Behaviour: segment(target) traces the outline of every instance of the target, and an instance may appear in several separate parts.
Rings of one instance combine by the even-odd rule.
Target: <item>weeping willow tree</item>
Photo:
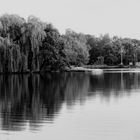
[[[20,38],[22,34],[21,33],[21,28],[25,22],[25,20],[17,15],[10,15],[6,14],[0,17],[0,51],[0,72],[17,72],[21,71],[21,67],[20,69],[21,65],[22,67],[21,62],[22,64],[21,59],[20,44]]]
[[[0,72],[4,72],[5,71],[5,67],[6,53],[7,43],[4,38],[0,37]]]
[[[6,14],[0,17],[0,36],[4,37],[5,39],[5,37],[9,39],[11,41],[16,42],[14,43],[19,43],[20,38],[19,40],[20,36],[21,38],[21,28],[25,22],[25,19],[24,19],[17,15],[10,15]]]
[[[11,45],[10,41],[6,38],[4,38],[0,37],[0,72],[12,72],[13,71],[12,66],[12,55],[10,49],[10,45]]]
[[[42,40],[44,39],[46,34],[45,33],[44,29],[45,29],[46,24],[42,22],[37,18],[33,16],[29,16],[31,17],[28,17],[28,19],[27,23],[25,23],[21,30],[22,32],[22,49],[24,56],[27,56],[28,63],[27,66],[28,64],[28,69],[31,71],[39,71],[39,60],[38,56],[39,52],[39,49],[42,44]]]
[[[27,23],[24,18],[22,18],[17,15],[10,15],[6,14],[0,17],[0,35],[4,40],[7,39],[11,44],[7,46],[4,45],[6,49],[6,56],[9,56],[6,61],[8,65],[7,66],[6,70],[9,71],[15,72],[28,71],[39,71],[39,61],[38,56],[39,52],[39,48],[42,44],[42,40],[44,39],[45,35],[45,30],[44,32],[45,26],[46,24],[42,22],[37,18],[33,16],[28,17]]]
[[[0,72],[4,72],[2,73],[7,72],[9,73],[14,72],[18,72],[22,70],[20,70],[22,66],[21,56],[20,49],[21,48],[17,45],[12,43],[6,38],[4,38],[0,37]]]

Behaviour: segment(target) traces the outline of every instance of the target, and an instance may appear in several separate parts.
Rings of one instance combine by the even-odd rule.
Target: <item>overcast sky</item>
[[[123,37],[128,37],[140,39],[140,0],[0,0],[0,15],[4,14],[5,13],[13,14],[17,14],[25,18],[26,18],[30,15],[33,15],[38,17],[42,20],[47,22],[51,22],[61,33],[65,33],[65,29],[70,28],[77,32],[81,32],[89,34],[96,35],[108,33],[111,35],[117,35]]]

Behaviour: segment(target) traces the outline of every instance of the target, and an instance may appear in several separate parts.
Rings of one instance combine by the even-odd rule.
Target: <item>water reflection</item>
[[[58,114],[63,102],[66,101],[68,105],[72,105],[74,101],[78,98],[81,102],[87,91],[88,85],[88,80],[89,80],[88,76],[81,73],[82,74],[69,74],[63,73],[65,74],[56,74],[34,75],[24,75],[16,76],[18,75],[6,76],[0,76],[0,99],[1,119],[2,119],[1,123],[1,128],[7,130],[23,130],[24,128],[24,124],[25,126],[28,121],[31,128],[36,129],[35,127],[39,127],[41,122],[45,119],[49,122],[52,122],[55,116]]]
[[[140,74],[136,73],[105,73],[101,75],[93,75],[82,73],[66,73],[58,74],[60,73],[52,74],[48,73],[44,75],[22,75],[0,76],[0,110],[1,126],[0,124],[1,129],[8,130],[16,131],[20,130],[24,130],[26,125],[29,124],[30,129],[39,129],[41,125],[44,121],[51,123],[55,120],[54,119],[59,113],[62,107],[63,103],[66,103],[69,108],[71,106],[80,101],[81,105],[88,97],[94,97],[98,95],[104,98],[110,98],[111,96],[118,97],[129,95],[131,95],[131,90],[135,90],[139,91],[140,79]]]
[[[116,97],[125,95],[129,95],[133,93],[132,91],[133,91],[137,92],[140,88],[140,74],[138,73],[104,73],[103,75],[99,76],[93,75],[95,76],[90,76],[90,87],[89,89],[93,97],[93,94],[99,94],[100,96],[110,98],[110,96],[114,96]]]

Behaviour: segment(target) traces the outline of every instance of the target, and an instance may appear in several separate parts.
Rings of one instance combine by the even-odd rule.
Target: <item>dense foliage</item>
[[[131,62],[134,66],[140,59],[140,41],[135,39],[125,38],[120,38],[116,36],[111,38],[108,34],[102,35],[100,37],[96,37],[91,35],[87,35],[82,33],[77,33],[69,29],[65,31],[67,32],[63,35],[60,34],[59,31],[50,24],[42,22],[37,18],[33,16],[29,16],[27,20],[17,15],[11,15],[5,14],[0,17],[0,72],[27,72],[50,71],[64,70],[72,65],[77,66],[89,64],[92,65],[104,65],[102,64],[111,65],[117,65],[121,64],[127,65]]]
[[[68,65],[66,61],[66,56],[64,52],[64,42],[61,36],[57,30],[53,28],[53,26],[49,24],[45,23],[41,21],[37,18],[32,16],[28,17],[27,21],[24,19],[16,15],[4,15],[0,17],[0,72],[33,72],[49,70],[59,70],[63,69]]]
[[[79,33],[79,34],[69,29],[70,30],[66,30],[66,34],[63,37],[65,41],[65,48],[64,48],[67,58],[68,63],[71,65],[75,65],[79,66],[77,65],[87,64],[89,60],[89,53],[86,36],[83,34]]]
[[[97,38],[93,36],[88,35],[87,43],[90,47],[89,53],[90,55],[89,64],[98,64],[117,65],[121,64],[128,65],[131,63],[134,65],[137,63],[135,62],[139,62],[140,58],[140,41],[135,39],[125,38],[120,38],[116,36],[110,38],[108,34],[104,34],[106,35],[101,36],[98,38]]]

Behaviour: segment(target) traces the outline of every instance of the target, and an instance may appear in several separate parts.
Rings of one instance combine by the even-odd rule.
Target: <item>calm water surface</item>
[[[0,139],[5,140],[44,140],[48,139],[49,140],[140,140],[140,73],[105,72],[99,75],[87,73],[69,73],[37,75],[26,75],[0,76]]]

